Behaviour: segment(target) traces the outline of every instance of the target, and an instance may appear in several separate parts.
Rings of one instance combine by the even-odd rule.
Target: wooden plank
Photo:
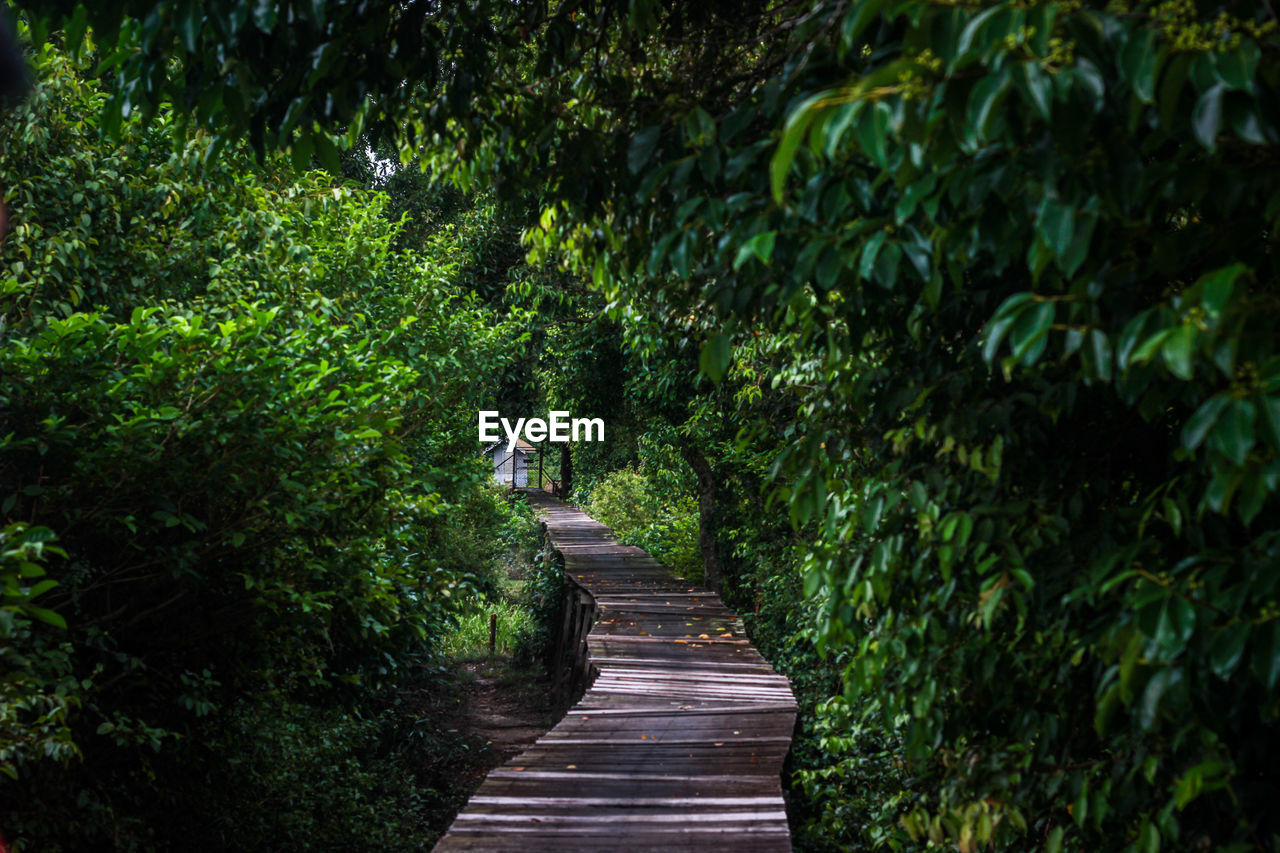
[[[617,543],[608,527],[537,491],[530,496],[545,518],[550,538],[565,560],[566,573],[590,596],[586,610],[565,617],[566,627],[593,609],[596,623],[561,631],[569,642],[582,631],[597,676],[578,704],[543,739],[489,775],[435,849],[439,851],[483,850],[492,853],[621,850],[705,851],[711,843],[747,853],[777,853],[791,850],[779,775],[794,725],[796,706],[789,684],[750,645],[741,621],[715,595],[677,579],[642,550]]]

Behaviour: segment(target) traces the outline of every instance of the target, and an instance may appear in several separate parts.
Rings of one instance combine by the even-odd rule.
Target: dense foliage
[[[595,486],[585,507],[593,518],[610,526],[621,542],[638,546],[675,571],[677,575],[695,581],[702,580],[703,566],[698,547],[699,518],[696,500],[689,493],[663,486],[663,478],[630,468],[622,468],[609,473]]]
[[[120,32],[119,105],[154,105],[166,92],[202,104],[195,118],[222,138],[301,127],[296,156],[369,120],[463,184],[536,197],[543,212],[529,234],[536,261],[562,264],[604,296],[626,341],[595,363],[623,381],[601,382],[601,405],[627,414],[628,437],[649,433],[681,455],[697,491],[707,573],[741,603],[764,600],[757,630],[814,673],[802,785],[814,837],[837,846],[1033,849],[1274,849],[1280,842],[1273,766],[1280,699],[1280,532],[1280,364],[1275,239],[1280,206],[1280,35],[1268,2],[943,2],[892,0],[680,4],[570,0],[559,4],[225,3],[204,17],[190,3],[95,3],[94,27]],[[389,67],[411,41],[431,68]],[[559,352],[603,351],[587,330]],[[786,510],[792,531],[779,530],[772,509]],[[362,8],[367,29],[343,27]]]
[[[411,250],[397,244],[402,223],[384,214],[388,199],[317,173],[295,174],[274,159],[258,166],[242,149],[206,163],[203,142],[175,135],[173,111],[162,107],[149,125],[128,122],[118,143],[102,139],[97,124],[107,93],[63,54],[47,45],[35,58],[39,85],[29,101],[3,118],[0,175],[13,218],[0,269],[0,504],[9,524],[3,539],[5,599],[0,619],[6,673],[0,698],[0,768],[5,774],[0,830],[24,850],[144,849],[203,848],[308,849],[328,839],[358,837],[382,848],[415,849],[427,843],[443,795],[423,786],[424,751],[447,748],[408,697],[436,667],[432,653],[458,604],[488,583],[506,548],[501,532],[531,525],[484,488],[485,468],[474,452],[471,414],[505,355],[506,333],[457,282],[473,251],[455,228],[438,228]]]

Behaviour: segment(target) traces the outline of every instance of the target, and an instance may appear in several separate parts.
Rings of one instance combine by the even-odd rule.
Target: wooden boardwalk
[[[564,719],[527,751],[491,772],[434,850],[439,851],[699,851],[788,851],[792,849],[780,781],[797,709],[789,683],[749,643],[739,619],[714,595],[681,582],[639,548],[617,544],[608,528],[558,500],[536,493],[530,496],[545,518],[553,545],[564,555],[567,574],[594,596],[599,616],[586,641],[597,678]]]

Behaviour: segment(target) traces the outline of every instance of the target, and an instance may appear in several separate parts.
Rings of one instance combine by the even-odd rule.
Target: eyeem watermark
[[[548,440],[552,442],[604,441],[604,422],[602,418],[571,418],[568,411],[550,411],[548,420],[537,418],[519,418],[513,426],[509,420],[501,417],[497,411],[483,411],[478,412],[478,433],[480,441],[486,443],[500,440],[500,436],[496,431],[500,425],[508,440],[507,452],[514,451],[523,430],[523,436],[530,444]]]

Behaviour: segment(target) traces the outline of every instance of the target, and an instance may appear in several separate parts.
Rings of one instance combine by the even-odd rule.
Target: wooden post
[[[543,472],[544,452],[545,444],[539,448],[538,453],[539,466],[538,469],[538,490],[544,490],[544,476]]]
[[[490,616],[489,635],[489,656],[493,657],[495,653],[496,638],[497,630],[497,613],[493,612]]]

